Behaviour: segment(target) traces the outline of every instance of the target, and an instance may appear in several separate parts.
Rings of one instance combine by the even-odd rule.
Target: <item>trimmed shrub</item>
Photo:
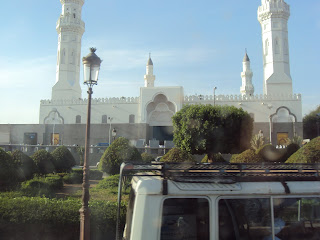
[[[32,155],[32,158],[37,168],[37,173],[44,175],[48,174],[49,173],[53,173],[55,170],[54,164],[54,160],[51,154],[45,150],[43,149],[36,152]]]
[[[141,155],[142,161],[146,163],[151,163],[149,162],[155,161],[155,158],[150,154],[146,152],[143,152]]]
[[[50,154],[53,156],[54,162],[53,162],[55,166],[57,172],[70,172],[72,168],[72,167],[76,165],[76,162],[73,156],[66,146],[61,146],[57,148]]]
[[[267,144],[263,146],[256,151],[256,154],[260,156],[263,160],[263,161],[268,162],[279,162],[283,159],[285,152],[286,151],[281,151],[277,150],[274,146],[270,144]]]
[[[318,137],[311,140],[311,141],[299,149],[299,150],[292,154],[286,162],[287,163],[320,163],[320,137]]]
[[[103,155],[100,160],[99,169],[111,175],[118,174],[120,171],[120,166],[123,162],[130,161],[134,161],[141,162],[142,160],[141,156],[137,149],[133,146],[131,146],[128,139],[121,137],[120,137],[113,141],[112,143],[105,151]]]
[[[300,146],[299,145],[295,143],[293,143],[289,144],[285,149],[277,149],[281,151],[283,151],[283,156],[280,160],[280,162],[284,162],[289,159],[291,155],[300,149]]]
[[[1,147],[0,149],[0,188],[3,188],[11,186],[16,184],[19,178],[17,167],[14,163],[14,162],[10,154],[6,153]]]
[[[233,155],[231,159],[230,158],[230,163],[258,163],[263,162],[263,160],[258,154],[257,155],[253,149],[250,149],[246,150],[240,154],[237,154]]]
[[[209,161],[208,160],[208,155],[205,155],[203,159],[202,158],[201,163],[225,163],[227,162],[220,153],[216,153],[218,154],[214,154],[213,157],[213,162]]]
[[[13,160],[17,166],[21,169],[23,175],[22,178],[27,180],[32,178],[34,173],[36,173],[37,172],[35,163],[34,162],[29,156],[18,150],[14,150],[11,155]]]
[[[159,160],[162,162],[174,162],[178,163],[187,162],[196,162],[196,161],[191,154],[190,155],[187,151],[179,149],[180,148],[172,148]]]

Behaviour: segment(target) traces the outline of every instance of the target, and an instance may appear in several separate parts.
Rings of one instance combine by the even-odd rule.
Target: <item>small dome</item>
[[[245,55],[243,59],[243,62],[249,62],[250,60],[246,52]]]
[[[148,65],[153,65],[153,63],[150,57],[149,58],[147,64]]]

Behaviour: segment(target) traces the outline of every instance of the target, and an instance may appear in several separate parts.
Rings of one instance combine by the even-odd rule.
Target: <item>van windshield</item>
[[[320,239],[320,198],[251,198],[249,199],[221,199],[219,202],[219,240],[226,240],[237,239],[274,240],[316,239]]]

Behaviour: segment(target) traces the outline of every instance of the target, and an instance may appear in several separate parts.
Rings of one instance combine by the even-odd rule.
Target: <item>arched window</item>
[[[107,115],[102,115],[102,123],[107,123],[107,119],[108,121]]]
[[[82,116],[78,115],[76,117],[76,123],[81,123],[81,117]]]
[[[129,123],[135,123],[135,115],[131,114],[130,116],[129,114]]]

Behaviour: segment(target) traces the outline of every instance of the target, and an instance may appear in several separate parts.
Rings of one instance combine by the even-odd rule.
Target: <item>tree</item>
[[[320,116],[318,115],[320,112],[320,104],[316,109],[312,111],[303,118],[303,132],[304,138],[311,139],[312,139],[318,136],[318,131],[320,131]],[[318,120],[318,124],[317,122]]]
[[[123,137],[119,137],[119,138],[112,142],[112,143],[105,151],[103,155],[100,160],[99,167],[99,169],[111,175],[118,174],[120,171],[120,166],[122,162],[129,161],[136,161],[141,162],[142,160],[141,156],[137,149],[133,146],[130,145],[129,140]]]
[[[49,173],[51,173],[55,171],[54,163],[54,160],[51,154],[50,153],[43,149],[34,153],[31,158],[32,158],[37,168],[37,173],[45,175]]]
[[[284,163],[320,163],[320,137],[318,137],[313,139],[308,143],[306,144],[297,151],[291,155],[287,161]]]
[[[191,154],[184,150],[176,148],[171,148],[160,160],[160,162],[180,162],[178,163],[185,162],[195,162],[195,160]]]
[[[70,172],[73,166],[76,165],[76,162],[73,156],[66,146],[60,146],[54,150],[51,154],[54,160],[53,162],[57,172]]]
[[[31,179],[36,171],[36,166],[34,162],[29,156],[18,150],[14,150],[11,154],[13,160],[16,166],[21,169],[22,174],[24,179]]]
[[[210,161],[213,161],[214,153],[238,153],[249,148],[253,127],[253,120],[248,113],[241,109],[231,106],[194,105],[186,105],[172,117],[174,130],[174,142],[176,146],[192,154],[207,154]]]

